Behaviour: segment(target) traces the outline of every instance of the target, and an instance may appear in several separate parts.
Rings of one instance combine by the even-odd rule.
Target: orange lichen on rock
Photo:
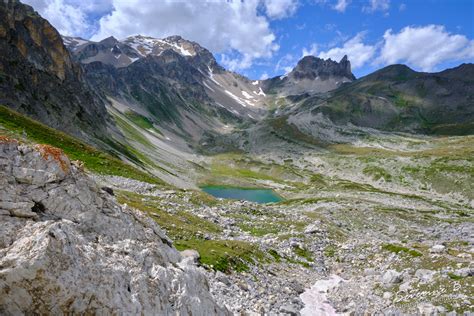
[[[49,145],[43,144],[39,144],[41,145],[36,145],[35,147],[41,154],[44,159],[48,159],[51,158],[56,161],[60,164],[61,168],[64,172],[68,172],[69,170],[69,161],[62,150],[58,148]]]
[[[18,141],[14,139],[12,139],[4,135],[0,135],[0,143],[13,143],[13,142],[17,143]]]

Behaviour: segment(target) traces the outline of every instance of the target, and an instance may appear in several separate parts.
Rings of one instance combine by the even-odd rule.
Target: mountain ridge
[[[221,67],[206,48],[177,36],[160,39],[138,36],[122,40],[110,37],[98,42],[63,37],[46,21],[16,0],[0,1],[0,100],[8,106],[0,106],[0,314],[71,314],[305,315],[317,312],[332,314],[464,314],[471,311],[474,198],[474,136],[443,136],[473,134],[473,64],[466,64],[437,73],[419,73],[403,65],[392,65],[356,80],[347,57],[334,61],[304,56],[289,74],[265,80],[252,80]],[[279,196],[281,202],[265,204],[252,203],[262,193]],[[204,188],[226,193],[208,196]],[[19,6],[18,17],[8,12]]]

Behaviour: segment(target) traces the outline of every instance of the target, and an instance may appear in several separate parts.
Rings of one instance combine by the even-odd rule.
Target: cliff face
[[[293,95],[323,93],[336,89],[344,83],[351,82],[357,80],[351,71],[351,65],[346,55],[338,62],[330,59],[326,60],[312,56],[304,56],[297,64],[293,70],[286,75],[273,78],[263,81],[262,85],[265,92],[273,94],[277,94],[286,96]]]
[[[30,314],[121,314],[172,315],[226,315],[227,311],[216,304],[210,294],[207,280],[194,264],[192,258],[183,258],[157,224],[139,212],[120,206],[111,194],[102,190],[58,149],[46,145],[26,146],[4,137],[0,139],[0,252],[0,315]]]
[[[0,1],[0,103],[26,114],[52,127],[83,137],[82,130],[89,134],[100,135],[104,134],[107,116],[104,104],[87,86],[83,79],[80,67],[72,62],[70,55],[65,47],[59,34],[48,21],[42,18],[30,7],[22,4],[17,0]]]
[[[314,80],[319,77],[323,80],[327,80],[331,77],[344,77],[351,80],[351,81],[355,80],[355,76],[352,74],[350,62],[347,58],[347,56],[344,56],[339,63],[335,61],[322,59],[312,56],[304,56],[298,63],[291,73],[288,75],[296,80],[300,80],[307,79]]]

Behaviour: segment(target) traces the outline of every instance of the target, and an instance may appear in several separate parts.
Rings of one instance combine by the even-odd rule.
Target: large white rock
[[[425,269],[417,269],[415,273],[415,277],[419,278],[421,282],[426,283],[430,282],[432,280],[436,273],[436,271]]]
[[[402,274],[394,270],[388,270],[382,275],[381,280],[381,282],[385,284],[391,284],[398,283],[402,282],[403,278],[402,279]]]
[[[123,208],[108,194],[104,192],[87,176],[70,163],[66,157],[47,153],[51,148],[22,146],[13,141],[0,139],[0,315],[37,314],[118,314],[125,315],[217,315],[228,314],[227,310],[218,306],[209,292],[207,280],[198,268],[182,257],[156,223],[143,214],[134,210]]]
[[[445,250],[445,246],[443,245],[434,245],[434,246],[430,248],[430,252],[435,253],[440,253],[444,251]]]

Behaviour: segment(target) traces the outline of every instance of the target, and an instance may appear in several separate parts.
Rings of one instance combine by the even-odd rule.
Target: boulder
[[[430,248],[430,252],[435,253],[440,253],[444,251],[445,250],[445,246],[443,245],[434,245],[434,246]]]
[[[15,142],[3,139],[0,143],[0,207],[3,211],[0,220],[0,315],[51,314],[57,315],[74,314],[217,315],[225,315],[230,312],[216,304],[209,290],[208,282],[200,270],[183,258],[157,224],[143,213],[122,206],[116,202],[113,196],[103,190],[90,178],[74,165],[58,149],[48,148],[50,154],[46,154],[38,147],[22,146]],[[196,259],[194,251],[188,251],[189,257]],[[10,216],[3,216],[8,211]]]
[[[394,270],[388,270],[382,275],[381,279],[382,283],[389,285],[389,284],[393,284],[402,282],[403,278],[402,279],[402,274]]]
[[[198,251],[191,249],[187,249],[185,250],[180,252],[181,255],[183,259],[191,263],[197,263],[200,257],[200,255]]]
[[[425,269],[417,269],[415,273],[415,277],[419,278],[422,283],[427,283],[431,281],[436,273],[436,272],[431,270]]]
[[[441,306],[436,306],[432,304],[428,303],[422,303],[417,306],[417,310],[418,309],[420,315],[427,315],[431,316],[444,315],[446,312],[445,308]]]
[[[304,231],[305,234],[313,234],[319,231],[319,227],[315,224],[311,224],[307,226]]]

